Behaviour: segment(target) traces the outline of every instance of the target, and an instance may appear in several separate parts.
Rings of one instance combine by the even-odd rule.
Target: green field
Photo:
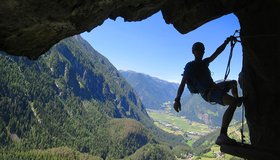
[[[169,112],[152,110],[147,111],[149,115],[154,121],[155,125],[167,132],[178,135],[183,135],[186,139],[186,143],[190,146],[192,146],[195,141],[208,134],[214,131],[216,129],[210,128],[210,127],[206,125],[201,123],[195,122],[189,120],[184,117],[179,117],[175,115],[173,115]],[[221,153],[220,151],[220,147],[207,139],[206,138],[202,145],[204,145],[209,146],[210,150],[201,154],[197,155],[193,155],[192,159],[201,159],[206,160],[223,159],[221,160],[228,159],[239,159],[238,157],[234,157],[230,155]],[[240,123],[236,124],[237,123],[231,123],[231,125],[229,128],[229,134],[230,136],[238,141],[240,141],[240,135],[239,128],[241,125]],[[249,138],[248,131],[246,131],[245,134],[245,139],[248,144]]]
[[[148,110],[148,113],[151,118],[155,121],[154,123],[160,128],[167,132],[172,133],[178,135],[182,135],[188,139],[188,144],[191,145],[193,141],[197,140],[197,139],[203,135],[205,135],[214,130],[210,128],[210,127],[206,125],[201,123],[195,122],[189,120],[184,117],[178,117],[168,113],[157,111],[152,110]]]

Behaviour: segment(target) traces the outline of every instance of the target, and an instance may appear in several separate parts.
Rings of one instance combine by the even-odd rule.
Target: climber
[[[232,144],[237,142],[235,140],[228,137],[227,130],[235,110],[237,106],[239,107],[243,102],[243,97],[238,97],[237,86],[237,80],[225,81],[219,83],[215,83],[212,78],[210,71],[208,67],[211,62],[224,50],[226,46],[230,41],[235,39],[235,37],[231,36],[225,40],[223,44],[216,49],[216,50],[210,57],[203,59],[204,51],[205,49],[203,43],[199,42],[194,43],[192,47],[192,52],[195,58],[195,60],[187,63],[185,67],[182,79],[179,87],[177,93],[174,104],[174,108],[178,113],[181,109],[180,99],[183,92],[186,84],[188,88],[191,93],[198,93],[202,96],[204,100],[210,103],[214,102],[223,105],[223,106],[228,105],[228,107],[225,112],[223,116],[221,129],[220,134],[215,143],[219,145],[224,144]],[[230,89],[232,93],[232,96],[227,93]]]

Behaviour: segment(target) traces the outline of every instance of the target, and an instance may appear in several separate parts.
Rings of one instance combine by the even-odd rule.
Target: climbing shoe
[[[227,144],[236,144],[237,142],[233,139],[229,138],[228,136],[224,134],[220,134],[217,139],[215,143],[218,145]]]

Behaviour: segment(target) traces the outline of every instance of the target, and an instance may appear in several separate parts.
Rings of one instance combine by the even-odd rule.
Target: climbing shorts
[[[234,80],[231,81],[224,81],[216,84],[215,88],[211,88],[206,90],[205,91],[202,95],[203,99],[206,100],[206,101],[211,103],[212,102],[217,103],[221,105],[225,105],[223,103],[223,95],[227,93],[231,88],[231,86],[235,83],[237,82]]]

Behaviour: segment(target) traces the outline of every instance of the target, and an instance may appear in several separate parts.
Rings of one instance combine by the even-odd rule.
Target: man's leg
[[[224,94],[223,99],[223,101],[224,105],[228,105],[228,107],[225,112],[223,116],[221,129],[220,136],[217,138],[216,143],[216,144],[221,145],[219,144],[227,143],[231,144],[237,142],[234,140],[229,138],[227,132],[228,128],[234,114],[235,110],[237,106],[236,102],[236,98],[233,97],[227,94]]]
[[[224,105],[228,105],[228,107],[225,112],[223,116],[221,130],[221,134],[223,134],[227,135],[227,130],[229,125],[231,121],[237,106],[236,103],[236,99],[231,96],[227,94],[226,93],[223,97],[223,101]]]

